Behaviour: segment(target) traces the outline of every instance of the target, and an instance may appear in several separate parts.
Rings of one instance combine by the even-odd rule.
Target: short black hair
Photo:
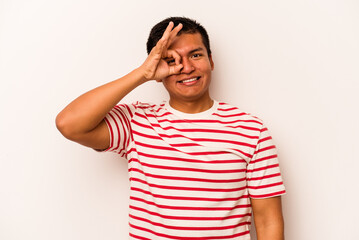
[[[183,26],[178,35],[188,33],[192,34],[196,33],[200,33],[203,43],[206,48],[207,52],[210,57],[211,54],[209,37],[205,28],[195,20],[185,17],[169,17],[156,24],[151,30],[147,41],[147,53],[149,54],[153,48],[161,38],[164,32],[168,25],[171,21],[175,24],[173,25],[176,26],[181,23]]]

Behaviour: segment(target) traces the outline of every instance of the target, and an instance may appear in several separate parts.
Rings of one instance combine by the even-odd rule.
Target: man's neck
[[[190,113],[194,114],[195,113],[199,113],[205,111],[209,109],[213,106],[214,101],[210,98],[206,99],[208,100],[202,101],[180,101],[182,102],[170,100],[169,103],[172,108],[178,111],[185,113]]]

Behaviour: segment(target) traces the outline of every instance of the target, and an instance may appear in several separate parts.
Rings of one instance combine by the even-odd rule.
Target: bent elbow
[[[74,132],[70,123],[68,119],[61,113],[59,113],[56,118],[55,121],[56,126],[57,128],[64,137],[70,140],[74,140],[75,138],[75,132]]]

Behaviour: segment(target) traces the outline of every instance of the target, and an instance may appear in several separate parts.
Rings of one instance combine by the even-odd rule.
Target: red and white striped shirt
[[[156,239],[165,240],[172,239],[187,240],[238,239],[248,240],[251,221],[251,213],[250,198],[264,198],[282,195],[285,191],[280,172],[275,147],[267,129],[259,119],[225,103],[215,101],[211,109],[197,114],[187,114],[177,111],[169,106],[168,102],[158,105],[139,103],[128,105],[121,104],[115,107],[105,118],[112,139],[108,151],[115,152],[128,159],[130,183],[130,212],[129,217],[130,239],[152,240]]]

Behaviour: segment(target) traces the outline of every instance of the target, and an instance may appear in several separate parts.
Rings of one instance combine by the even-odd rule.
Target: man
[[[206,30],[194,20],[174,17],[163,20],[152,29],[147,44],[149,55],[142,65],[125,76],[88,92],[73,101],[59,114],[56,120],[57,126],[63,135],[69,139],[97,150],[113,151],[128,159],[131,191],[129,222],[131,239],[250,239],[249,230],[253,211],[258,240],[283,240],[283,220],[281,208],[281,195],[285,193],[274,146],[266,128],[261,120],[225,103],[215,101],[210,97],[209,88],[214,65]],[[163,83],[170,96],[170,100],[159,105],[140,103],[116,105],[123,97],[138,86],[150,80],[155,80]]]

